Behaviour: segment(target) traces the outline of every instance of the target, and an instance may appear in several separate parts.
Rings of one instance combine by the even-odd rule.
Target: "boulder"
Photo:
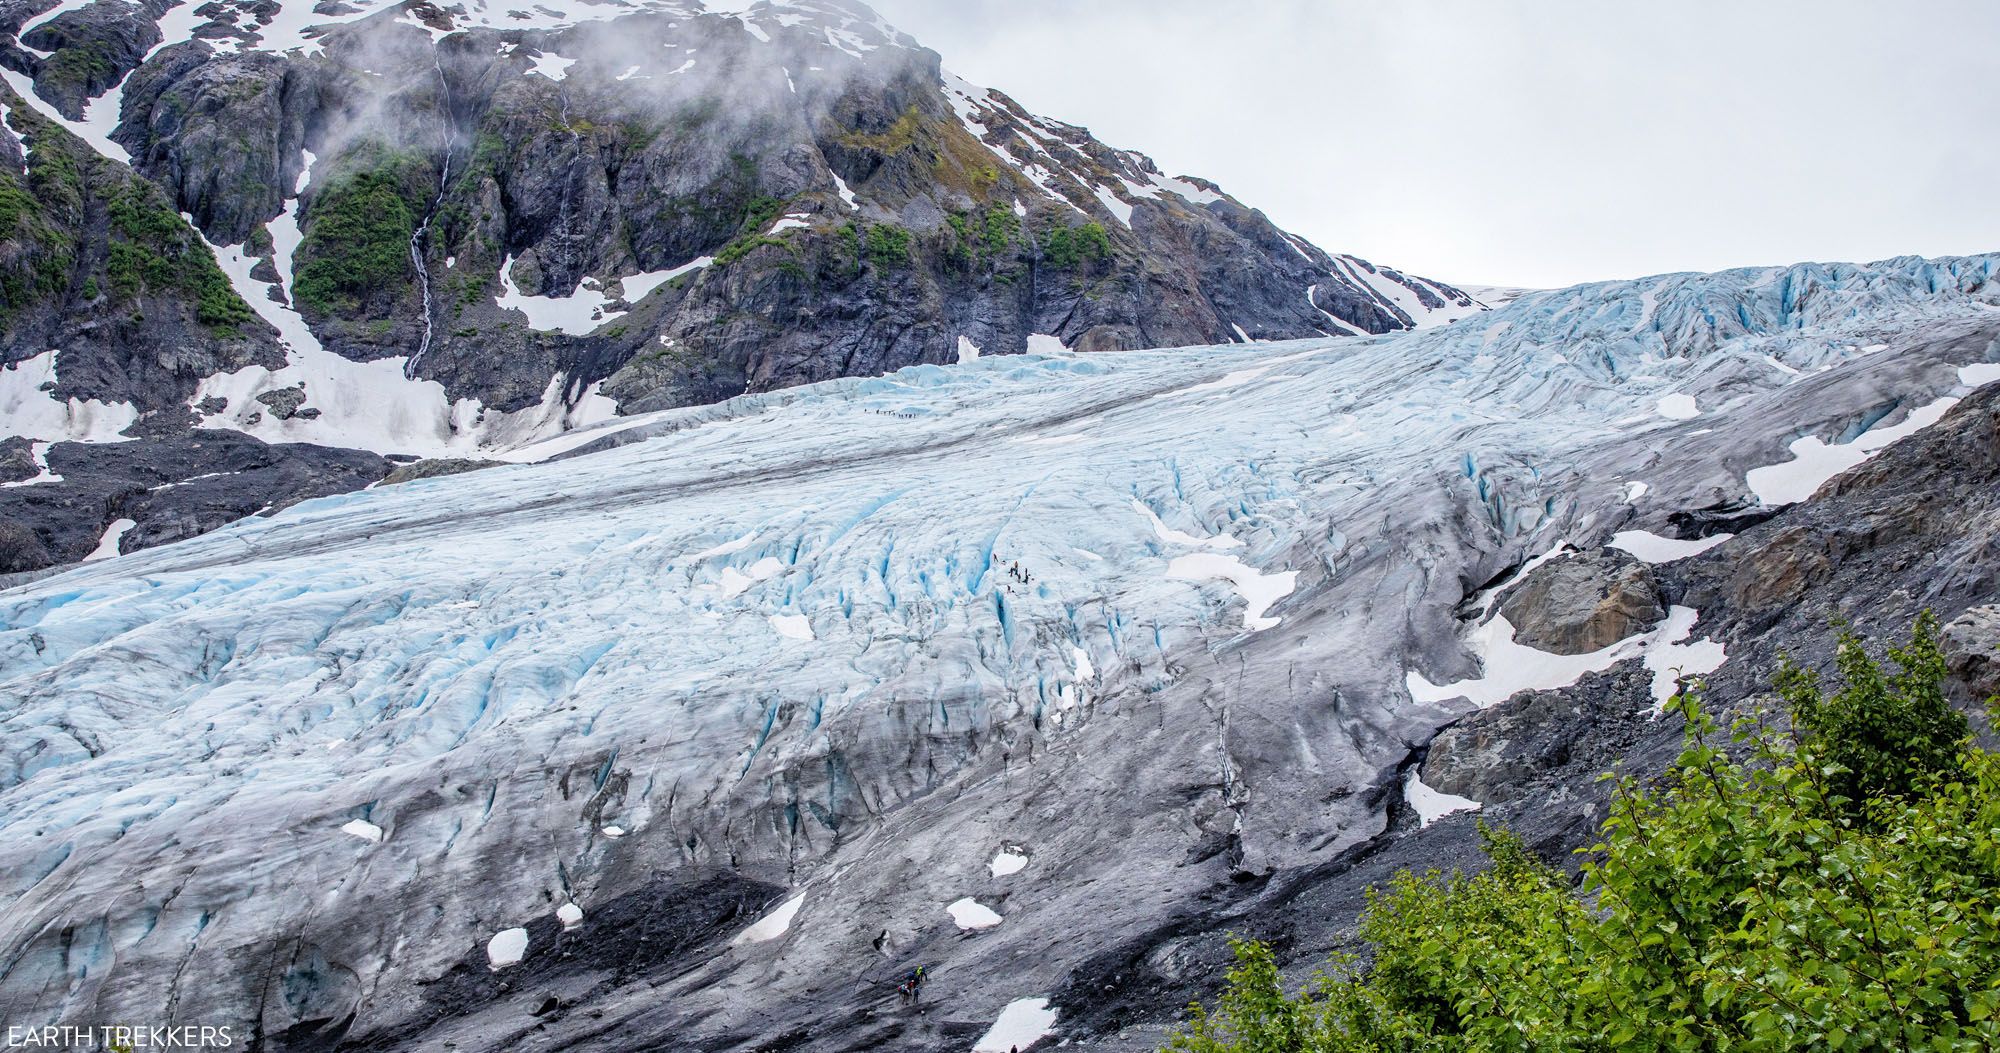
[[[1984,700],[2000,694],[2000,604],[1971,608],[1946,626],[1942,640],[1951,677],[1975,700]]]
[[[1498,610],[1515,628],[1515,640],[1538,649],[1566,655],[1590,653],[1647,629],[1666,615],[1651,567],[1616,550],[1607,549],[1548,562],[1536,568],[1505,594]]]

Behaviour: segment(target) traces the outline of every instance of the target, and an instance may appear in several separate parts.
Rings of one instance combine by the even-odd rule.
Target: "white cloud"
[[[1915,13],[1858,0],[1617,5],[1588,0],[1516,4],[1447,0],[1418,4],[1264,0],[1235,4],[1161,0],[874,0],[885,16],[943,55],[955,73],[1010,93],[1036,112],[1087,126],[1110,144],[1150,152],[1168,172],[1201,174],[1315,242],[1449,281],[1545,286],[1666,271],[1799,261],[1987,251],[2000,246],[2000,214],[1983,198],[2000,175],[2000,138],[1967,134],[1980,86],[2000,75],[2000,6],[1975,0],[1940,0]]]

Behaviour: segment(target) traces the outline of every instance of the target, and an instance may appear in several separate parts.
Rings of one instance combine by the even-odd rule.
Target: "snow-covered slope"
[[[30,1024],[194,1014],[276,1035],[295,1027],[495,1049],[526,1041],[542,991],[698,1049],[796,1030],[843,1049],[896,1024],[845,1017],[846,978],[884,962],[929,961],[955,1014],[983,1029],[1053,990],[1099,938],[1198,895],[1210,880],[1313,865],[1382,829],[1385,786],[1415,741],[1501,683],[1545,687],[1582,673],[1512,642],[1511,626],[1460,622],[1461,601],[1529,557],[1670,530],[1669,513],[1754,498],[1746,478],[1806,435],[1836,447],[2000,375],[2000,257],[1678,275],[1525,295],[1498,312],[1417,333],[1158,351],[986,358],[757,395],[628,422],[617,449],[309,502],[187,542],[103,561],[0,596],[0,986],[0,1016]],[[595,969],[635,903],[693,903],[748,881],[784,919],[731,946],[757,914],[677,915],[681,935],[637,964]],[[1679,609],[1604,661],[1644,661],[1667,652],[1714,664],[1698,610]],[[632,1035],[577,1013],[535,1041],[631,1046]],[[520,964],[489,974],[488,943],[517,928],[529,939]]]

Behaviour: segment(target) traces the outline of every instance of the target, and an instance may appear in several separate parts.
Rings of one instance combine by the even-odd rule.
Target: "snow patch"
[[[740,595],[754,585],[775,576],[784,569],[784,564],[774,557],[767,556],[755,561],[744,573],[731,566],[722,568],[719,581],[715,587],[723,599],[731,599]]]
[[[769,623],[781,636],[798,641],[811,641],[816,639],[808,618],[804,615],[769,615]]]
[[[1278,626],[1280,618],[1264,616],[1269,607],[1294,591],[1298,571],[1266,573],[1249,566],[1236,557],[1214,553],[1196,553],[1175,557],[1168,566],[1168,578],[1196,581],[1223,579],[1229,580],[1245,603],[1243,624],[1249,631],[1260,631]]]
[[[565,80],[568,75],[568,70],[579,60],[549,53],[538,53],[532,59],[531,68],[525,72],[530,75],[540,75],[557,82]]]
[[[1418,814],[1421,827],[1426,827],[1449,814],[1466,811],[1477,811],[1483,807],[1481,803],[1467,798],[1438,791],[1424,784],[1414,768],[1409,774],[1404,786],[1404,799]]]
[[[980,931],[998,926],[1003,920],[1002,916],[971,898],[967,897],[953,902],[946,907],[955,924],[960,930],[973,931]]]
[[[585,277],[569,295],[556,297],[523,294],[510,273],[516,258],[509,253],[500,267],[499,280],[503,290],[495,298],[496,304],[503,309],[517,310],[526,316],[530,328],[545,332],[559,332],[573,336],[588,335],[604,324],[627,313],[626,309],[610,309],[609,305],[619,298],[635,304],[665,282],[710,264],[714,258],[705,256],[673,268],[635,274],[618,280],[619,295],[611,296],[593,279]]]
[[[1406,686],[1415,701],[1433,704],[1461,697],[1484,709],[1526,690],[1552,690],[1571,686],[1586,674],[1605,670],[1629,658],[1642,657],[1646,668],[1655,670],[1654,692],[1659,698],[1661,670],[1679,668],[1691,673],[1705,673],[1719,667],[1723,660],[1722,645],[1705,640],[1686,645],[1697,616],[1695,610],[1674,605],[1663,622],[1651,630],[1616,642],[1594,652],[1578,655],[1558,655],[1515,642],[1515,627],[1502,615],[1495,615],[1468,635],[1467,647],[1481,658],[1482,677],[1437,686],[1415,671],[1406,673]]]
[[[348,822],[341,827],[341,831],[355,837],[374,843],[379,843],[383,840],[384,832],[380,826],[362,819],[355,819]],[[336,747],[337,743],[329,743],[329,748]]]
[[[1699,616],[1695,609],[1677,605],[1670,608],[1666,622],[1649,646],[1643,665],[1654,674],[1650,687],[1658,710],[1664,708],[1675,696],[1679,676],[1702,676],[1719,669],[1727,659],[1724,644],[1706,639],[1685,644]]]
[[[782,936],[788,931],[804,900],[805,894],[801,892],[784,902],[732,939],[731,946],[741,946],[772,941]]]
[[[1120,199],[1109,189],[1103,186],[1093,185],[1091,189],[1100,202],[1120,223],[1130,229],[1134,206]]]
[[[1029,856],[1008,849],[1001,849],[988,864],[991,875],[995,878],[1013,875],[1023,870],[1029,861]]]
[[[575,902],[566,902],[557,909],[556,916],[565,930],[578,927],[584,919],[584,912]]]
[[[120,433],[137,421],[139,415],[135,406],[126,402],[108,403],[98,400],[57,400],[51,392],[57,381],[59,351],[51,350],[0,368],[0,434],[51,442],[111,443],[129,441]]]
[[[1008,1053],[1015,1050],[1025,1051],[1036,1042],[1054,1034],[1058,1012],[1048,1007],[1049,1000],[1043,996],[1016,1000],[1005,1006],[993,1025],[974,1045],[972,1053]]]
[[[1752,469],[1746,475],[1746,484],[1765,506],[1779,506],[1806,500],[1829,480],[1871,458],[1894,442],[1929,427],[1957,404],[1959,398],[1947,396],[1910,411],[1900,423],[1892,426],[1876,425],[1848,443],[1829,444],[1815,436],[1806,436],[1795,440],[1788,446],[1793,456],[1789,461]]]
[[[1690,557],[1720,545],[1733,537],[1732,533],[1723,533],[1690,540],[1671,539],[1643,530],[1627,530],[1615,534],[1608,547],[1620,549],[1649,564],[1664,564]]]
[[[1148,521],[1158,539],[1172,544],[1194,546],[1223,550],[1241,547],[1243,543],[1235,537],[1225,534],[1202,538],[1168,526],[1151,508],[1136,498],[1131,498],[1131,505]]]
[[[980,348],[964,335],[960,335],[957,339],[957,361],[962,364],[978,359],[981,353]]]
[[[1970,388],[1977,388],[2000,380],[2000,363],[1978,363],[1961,367],[1958,372],[1961,383]]]
[[[124,534],[137,524],[133,519],[121,517],[112,521],[106,528],[94,550],[83,558],[83,562],[93,562],[120,556],[120,543]]]
[[[1693,396],[1681,392],[1660,397],[1655,405],[1659,415],[1671,420],[1688,420],[1700,415],[1700,411]]]
[[[1467,640],[1468,649],[1481,658],[1482,676],[1437,686],[1415,670],[1406,673],[1406,686],[1415,701],[1432,704],[1462,697],[1484,709],[1526,690],[1550,690],[1569,686],[1588,673],[1605,670],[1626,659],[1644,652],[1645,636],[1637,636],[1618,641],[1599,650],[1579,655],[1558,655],[1515,642],[1515,629],[1505,616],[1496,614],[1473,630]]]
[[[857,198],[847,183],[836,173],[830,173],[838,195],[851,210],[859,210]]]
[[[490,971],[496,972],[519,963],[524,957],[529,943],[528,931],[521,926],[504,930],[496,934],[488,941],[487,950]]]
[[[53,472],[48,463],[47,456],[52,444],[46,441],[33,441],[30,447],[31,457],[39,472],[36,476],[23,480],[0,483],[0,488],[11,488],[63,481],[61,476]]]

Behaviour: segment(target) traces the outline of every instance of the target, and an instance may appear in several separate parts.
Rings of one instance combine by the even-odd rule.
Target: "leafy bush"
[[[963,262],[986,259],[1000,255],[1009,248],[1020,229],[1020,221],[1009,206],[999,205],[969,214],[957,213],[947,216],[947,222],[956,238],[948,245],[954,259]]]
[[[1815,739],[1824,758],[1843,769],[1831,778],[1834,790],[1856,808],[1866,801],[1910,795],[1919,781],[1937,777],[1963,777],[1962,744],[1970,729],[1964,716],[1952,708],[1940,689],[1946,662],[1937,642],[1937,619],[1927,611],[1916,622],[1910,647],[1888,649],[1900,672],[1886,677],[1850,631],[1842,633],[1836,651],[1836,665],[1845,686],[1830,698],[1823,695],[1817,675],[1784,658],[1774,681],[1802,733]]]
[[[1371,895],[1359,932],[1375,949],[1370,969],[1347,957],[1288,995],[1268,947],[1235,943],[1238,961],[1213,1012],[1196,1007],[1167,1048],[1188,1053],[1479,1050],[1985,1050],[2000,1046],[2000,757],[1971,746],[1961,723],[1941,713],[1943,665],[1931,619],[1924,618],[1907,646],[1890,649],[1900,672],[1886,676],[1851,635],[1839,643],[1842,691],[1827,699],[1812,679],[1785,662],[1776,678],[1800,731],[1789,739],[1737,727],[1748,760],[1732,759],[1692,693],[1676,701],[1688,720],[1685,750],[1655,788],[1621,780],[1600,843],[1588,850],[1581,891],[1505,833],[1482,829],[1491,865],[1478,875],[1402,874]]]

